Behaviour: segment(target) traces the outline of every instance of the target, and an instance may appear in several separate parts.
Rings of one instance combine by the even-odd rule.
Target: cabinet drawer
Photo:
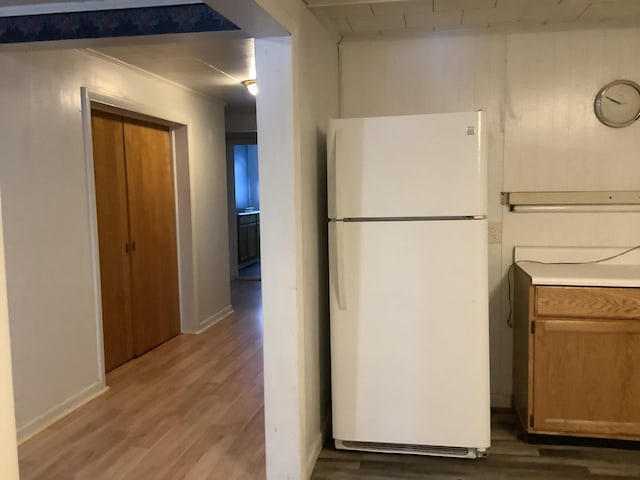
[[[256,223],[260,220],[258,214],[252,214],[250,215],[239,215],[238,218],[238,224],[240,225],[244,225]]]
[[[535,315],[543,317],[566,317],[599,318],[640,319],[640,288],[610,288],[588,287],[568,287],[540,286],[536,288],[535,303]]]

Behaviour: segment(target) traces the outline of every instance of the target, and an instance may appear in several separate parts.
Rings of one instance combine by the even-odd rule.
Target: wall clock
[[[616,128],[620,128],[628,126],[634,123],[640,116],[640,85],[630,80],[616,80],[602,87],[595,97],[594,106],[595,113],[598,119],[604,124],[610,127]]]

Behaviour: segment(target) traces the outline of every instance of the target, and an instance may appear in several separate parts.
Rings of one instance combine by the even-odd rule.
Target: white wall
[[[0,119],[0,144],[4,147],[0,162],[0,186],[3,191],[8,293],[18,434],[24,436],[101,388],[97,343],[99,332],[96,324],[89,210],[80,103],[82,86],[142,105],[159,106],[181,118],[189,119],[188,143],[190,192],[192,231],[192,263],[194,292],[182,299],[196,315],[196,328],[230,309],[223,106],[191,92],[77,50],[57,51],[50,51],[0,54],[0,67],[4,73],[0,81],[0,103],[4,106]]]
[[[330,368],[329,364],[326,223],[326,129],[328,117],[337,115],[337,49],[328,36],[325,41],[299,39],[293,38],[255,40],[258,75],[262,93],[258,100],[258,126],[261,188],[262,194],[261,218],[263,298],[265,325],[265,400],[267,463],[268,478],[300,479],[309,477],[322,446],[330,418]],[[305,58],[293,55],[296,45],[305,52]],[[306,61],[313,57],[316,63],[313,69]],[[326,34],[318,29],[316,35],[321,40]],[[318,26],[306,25],[306,33]],[[297,60],[305,66],[294,69]]]
[[[2,216],[0,211],[0,478],[7,480],[19,480],[14,405],[11,363],[11,351],[6,289],[5,260],[3,235]]]
[[[329,421],[330,391],[326,238],[326,170],[325,135],[328,118],[338,115],[338,70],[337,37],[326,31],[300,0],[264,0],[256,2],[292,34],[290,38],[256,40],[257,79],[260,87],[257,105],[261,190],[262,271],[265,332],[265,396],[267,475],[269,479],[301,479],[309,477],[322,446],[323,435]]]
[[[257,129],[256,116],[256,112],[229,112],[228,110],[225,114],[225,128],[227,133],[236,132],[255,132]]]
[[[507,39],[505,138],[505,188],[510,191],[583,190],[635,190],[640,184],[640,170],[638,166],[638,152],[640,148],[639,123],[624,129],[607,128],[597,121],[593,112],[593,100],[597,90],[615,78],[628,78],[640,82],[640,59],[636,54],[636,46],[640,38],[640,29],[562,33],[510,35]]]
[[[288,479],[303,478],[304,435],[302,422],[305,415],[301,403],[304,396],[302,376],[303,363],[300,344],[302,318],[300,314],[301,295],[299,266],[301,254],[298,235],[299,197],[297,190],[293,97],[292,45],[289,36],[272,39],[255,39],[256,63],[261,90],[257,103],[259,138],[260,175],[262,183],[261,240],[262,259],[262,283],[264,326],[264,358],[266,467],[268,479]]]
[[[326,170],[327,166],[326,133],[329,118],[338,118],[339,81],[337,41],[317,23],[309,21],[300,27],[297,64],[299,131],[301,199],[302,203],[300,223],[302,239],[303,267],[303,314],[304,318],[303,345],[303,356],[305,364],[305,439],[307,452],[306,465],[309,475],[322,446],[325,434],[329,432],[331,403],[330,390],[330,361],[328,285],[328,227]]]
[[[511,393],[512,333],[506,322],[508,309],[506,275],[514,245],[597,245],[626,246],[640,243],[640,214],[518,214],[509,212],[499,204],[499,191],[594,190],[637,190],[640,178],[637,156],[640,146],[639,124],[620,130],[609,129],[598,123],[593,114],[593,97],[603,84],[616,78],[639,79],[640,58],[630,52],[640,40],[640,30],[600,30],[519,34],[444,33],[410,37],[353,39],[343,41],[341,49],[341,108],[343,117],[440,112],[485,109],[489,119],[489,222],[503,222],[503,244],[489,244],[490,277],[491,365],[492,401],[493,406],[509,406]]]

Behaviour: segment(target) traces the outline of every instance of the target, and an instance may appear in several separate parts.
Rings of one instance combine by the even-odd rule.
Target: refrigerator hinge
[[[535,321],[531,321],[530,329],[531,333],[531,334],[535,334],[536,330],[536,323]]]
[[[509,193],[507,192],[500,192],[500,205],[508,205],[509,203]]]
[[[534,416],[532,413],[529,417],[529,425],[532,429],[534,426]]]

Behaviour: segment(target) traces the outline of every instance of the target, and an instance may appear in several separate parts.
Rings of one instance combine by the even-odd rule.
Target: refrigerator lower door
[[[446,456],[457,448],[485,450],[490,444],[490,416],[487,251],[487,220],[446,221],[330,222],[332,399],[333,403],[333,434],[339,447],[372,450],[436,454],[440,447]],[[436,447],[435,451],[420,451],[420,446]]]

